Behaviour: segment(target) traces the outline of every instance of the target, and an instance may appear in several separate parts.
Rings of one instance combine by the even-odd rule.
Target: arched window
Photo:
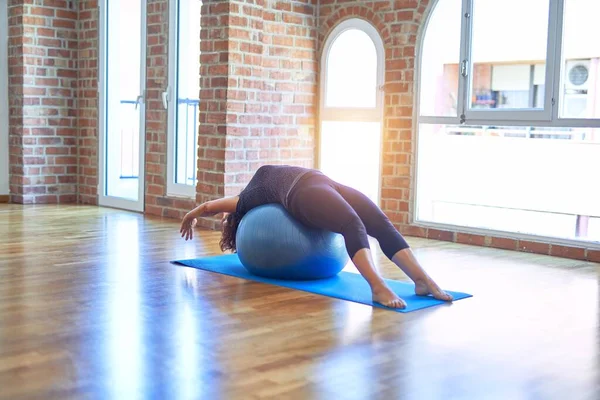
[[[321,60],[321,90],[319,166],[322,171],[342,183],[360,190],[375,202],[379,202],[382,128],[382,112],[383,98],[381,88],[383,81],[384,59],[384,49],[382,40],[374,27],[363,19],[349,19],[338,25],[330,34],[325,43]]]
[[[415,221],[417,225],[480,233],[503,232],[515,237],[543,237],[560,242],[600,242],[600,187],[597,180],[600,163],[600,46],[589,38],[600,37],[600,26],[594,19],[600,12],[600,4],[595,0],[503,0],[439,0],[432,3],[418,42],[416,106],[418,110],[418,128]]]

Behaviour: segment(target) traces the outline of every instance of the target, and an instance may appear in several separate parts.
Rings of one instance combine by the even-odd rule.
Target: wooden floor
[[[0,399],[8,399],[342,399],[556,399],[600,399],[599,264],[419,239],[408,239],[420,260],[443,288],[473,293],[474,297],[443,306],[405,314],[172,265],[168,261],[217,253],[217,232],[202,232],[201,238],[187,243],[178,236],[178,223],[105,208],[74,206],[23,206],[0,204]],[[405,279],[400,271],[382,259],[379,265],[386,278]]]

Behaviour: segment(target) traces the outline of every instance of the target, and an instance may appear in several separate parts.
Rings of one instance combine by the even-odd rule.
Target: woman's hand
[[[180,230],[181,236],[188,240],[193,237],[193,229],[197,223],[197,218],[204,217],[213,216],[220,213],[224,213],[222,222],[224,222],[228,214],[236,211],[237,204],[240,196],[235,196],[216,200],[208,201],[198,206],[186,214],[182,221]]]
[[[186,241],[193,238],[193,228],[197,225],[197,220],[193,212],[188,212],[184,217],[182,221],[180,231],[181,235]]]
[[[206,203],[203,203],[192,210],[185,215],[182,221],[180,229],[181,236],[185,238],[186,241],[193,238],[193,229],[197,223],[197,218],[204,216],[208,207]]]
[[[221,223],[223,227],[226,223],[227,217],[228,217],[230,213],[225,212],[224,214],[223,212],[223,215],[221,219]]]

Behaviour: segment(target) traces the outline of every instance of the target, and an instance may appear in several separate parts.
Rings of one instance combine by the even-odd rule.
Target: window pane
[[[473,7],[472,59],[471,88],[469,103],[472,109],[526,109],[543,108],[543,98],[546,67],[549,9],[549,0],[474,0]]]
[[[596,185],[600,162],[600,129],[578,128],[484,127],[433,125],[420,125],[417,188],[417,220],[503,231],[600,242],[597,220],[600,216],[600,185]]]
[[[123,2],[109,2],[107,7],[106,46],[106,83],[105,104],[106,108],[105,123],[105,191],[104,195],[137,201],[139,196],[139,157],[140,135],[140,113],[143,106],[139,97],[142,92],[141,83],[141,73],[143,66],[141,58],[141,50],[144,40],[141,34],[141,22],[142,2],[138,0]]]
[[[377,56],[374,43],[366,33],[357,29],[349,29],[341,34],[332,45],[327,58],[326,87],[326,107],[359,107],[372,108],[376,107],[377,86]]]
[[[424,38],[422,54],[420,64],[420,114],[426,116],[457,116],[458,102],[459,67],[461,31],[461,0],[445,0],[437,3],[429,21],[425,38]]]
[[[564,13],[563,40],[562,78],[560,92],[560,118],[581,118],[585,119],[600,118],[600,41],[596,40],[600,37],[600,25],[597,20],[600,13],[600,2],[596,0],[565,0]]]
[[[354,188],[362,192],[375,202],[378,202],[379,192],[381,133],[381,126],[379,122],[348,122],[324,121],[322,125],[321,140],[321,170],[333,179],[343,184]]]
[[[196,181],[198,117],[200,83],[200,24],[201,0],[179,0],[178,27],[177,81],[176,94],[177,103],[176,116],[176,128],[175,142],[176,148],[175,183],[196,186]]]

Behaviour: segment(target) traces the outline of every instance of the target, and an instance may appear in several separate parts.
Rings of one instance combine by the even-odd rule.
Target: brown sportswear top
[[[266,165],[260,167],[256,172],[251,180],[239,195],[236,211],[242,216],[252,209],[261,205],[272,203],[278,203],[287,209],[288,207],[288,195],[297,182],[308,173],[315,174],[313,173],[322,174],[317,170],[301,167],[285,165]]]

